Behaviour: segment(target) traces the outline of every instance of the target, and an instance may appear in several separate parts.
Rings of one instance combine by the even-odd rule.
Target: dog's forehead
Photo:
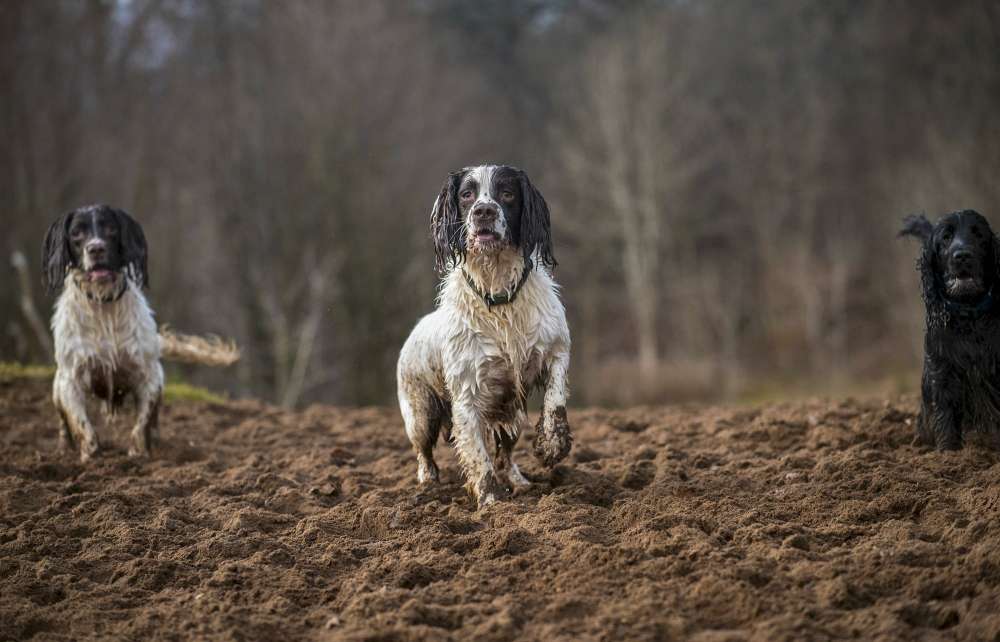
[[[481,166],[468,167],[463,169],[462,185],[465,186],[475,184],[481,193],[498,184],[507,183],[517,177],[518,171],[513,167],[506,165],[479,165]]]
[[[990,224],[988,220],[975,210],[962,210],[949,213],[939,220],[937,226],[942,227],[946,225],[956,225],[967,226],[979,224],[984,226],[990,229]]]
[[[102,205],[93,205],[79,208],[73,212],[72,221],[72,225],[76,227],[83,226],[98,227],[105,224],[117,222],[110,207]]]

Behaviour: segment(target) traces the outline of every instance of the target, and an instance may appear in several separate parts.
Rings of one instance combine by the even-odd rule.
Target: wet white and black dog
[[[900,235],[913,235],[921,241],[922,249],[918,262],[926,311],[925,355],[922,382],[922,404],[917,426],[918,440],[943,450],[960,448],[965,440],[973,436],[986,443],[996,443],[1000,434],[1000,308],[996,300],[1000,275],[1000,243],[985,218],[972,209],[949,213],[933,225],[923,216],[907,217]]]
[[[444,272],[436,311],[421,319],[402,348],[397,367],[398,394],[406,432],[417,454],[419,482],[438,481],[438,470],[432,454],[441,430],[456,449],[470,489],[480,508],[510,495],[516,487],[530,484],[512,460],[512,449],[528,422],[525,403],[532,389],[544,389],[543,409],[536,430],[534,453],[549,468],[564,458],[572,446],[566,410],[571,340],[564,309],[550,271],[554,265],[548,205],[523,171],[509,166],[483,165],[450,173],[431,210],[431,227],[439,270]]]
[[[126,212],[103,205],[93,205],[70,211],[54,222],[45,236],[42,253],[43,282],[51,294],[59,293],[52,321],[57,371],[53,382],[53,400],[61,418],[60,450],[78,443],[81,460],[86,461],[100,449],[97,434],[88,414],[88,401],[93,398],[103,400],[109,415],[128,398],[134,399],[138,416],[131,434],[130,455],[147,455],[155,436],[164,380],[160,357],[210,365],[228,365],[240,357],[234,345],[222,341],[158,331],[143,290],[148,284],[147,243],[141,226]]]

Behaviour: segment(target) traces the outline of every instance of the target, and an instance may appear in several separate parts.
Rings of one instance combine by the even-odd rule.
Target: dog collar
[[[121,288],[117,293],[104,297],[97,297],[88,292],[85,291],[85,295],[90,301],[98,303],[111,303],[120,300],[128,289],[128,284],[127,279],[123,279],[123,284]]]
[[[488,308],[511,303],[515,301],[520,290],[526,281],[533,267],[533,263],[530,259],[526,259],[524,269],[518,282],[514,288],[509,294],[505,293],[495,294],[481,291],[463,267],[462,269],[463,275],[469,287],[484,301]]]
[[[948,312],[958,317],[967,319],[976,318],[990,311],[993,307],[994,303],[993,289],[992,287],[981,300],[974,304],[965,304],[945,299],[945,306]]]

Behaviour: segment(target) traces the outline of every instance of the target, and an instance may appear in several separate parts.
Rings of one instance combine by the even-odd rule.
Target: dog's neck
[[[962,319],[975,319],[979,318],[993,310],[995,305],[994,292],[995,285],[984,295],[979,300],[969,303],[965,303],[952,300],[946,297],[943,298],[945,309],[948,313]]]
[[[530,260],[526,261],[520,252],[513,248],[507,247],[497,254],[489,255],[478,253],[470,253],[460,269],[467,284],[489,307],[513,302],[532,271],[533,266]]]

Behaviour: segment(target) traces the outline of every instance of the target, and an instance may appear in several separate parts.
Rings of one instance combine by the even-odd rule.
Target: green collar
[[[479,289],[467,272],[462,267],[462,272],[469,287],[484,301],[488,308],[511,303],[515,301],[520,290],[525,283],[534,265],[530,259],[526,259],[524,269],[520,278],[517,284],[509,294],[503,293],[499,294],[485,293]]]

